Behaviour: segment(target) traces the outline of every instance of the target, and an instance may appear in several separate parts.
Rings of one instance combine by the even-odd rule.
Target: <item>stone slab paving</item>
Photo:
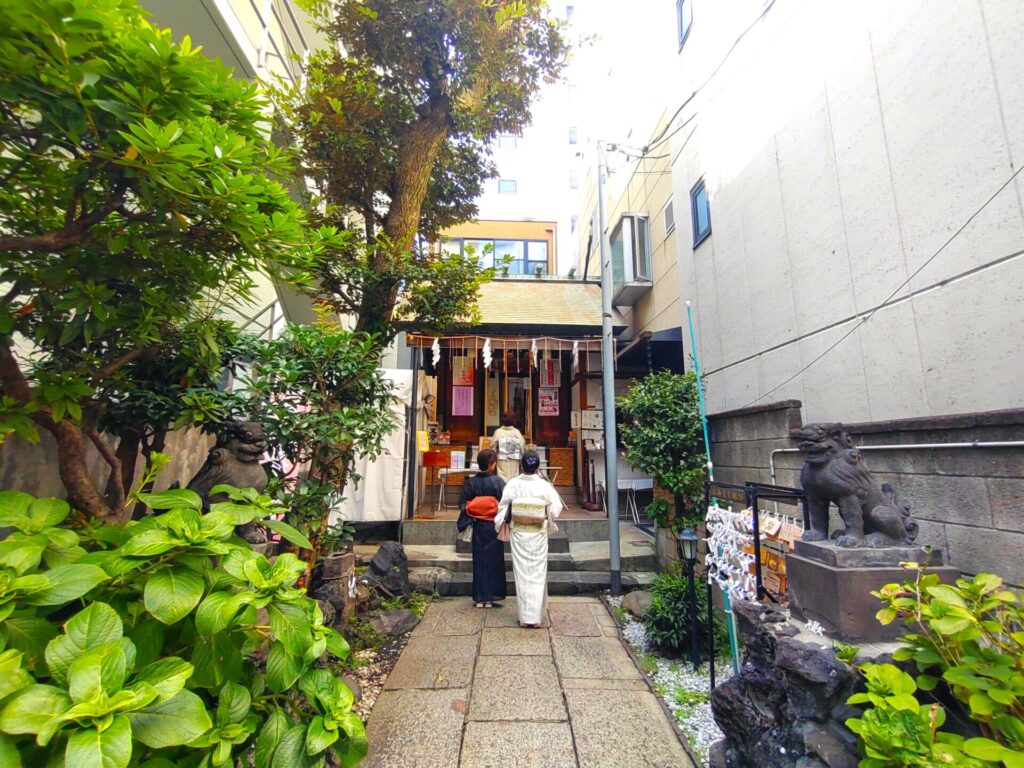
[[[600,601],[591,597],[550,598],[547,619],[542,629],[527,630],[518,628],[513,597],[498,609],[476,610],[468,599],[434,601],[410,639],[373,710],[367,728],[370,750],[364,768],[657,768],[690,768],[695,765],[666,714],[617,636],[614,622]]]

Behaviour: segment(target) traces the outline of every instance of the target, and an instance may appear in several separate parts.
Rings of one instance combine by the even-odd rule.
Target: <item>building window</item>
[[[692,188],[690,195],[693,232],[693,245],[695,249],[711,232],[710,211],[707,191],[703,179]]]
[[[575,232],[578,224],[578,219],[579,219],[578,215],[571,215],[570,226],[571,232]]]
[[[485,239],[463,239],[453,238],[445,241],[440,245],[444,253],[461,253],[465,256],[475,255],[482,269],[495,267],[502,271],[507,270],[507,275],[546,275],[548,271],[548,241],[503,239],[499,240]]]
[[[611,251],[613,282],[617,283],[641,281],[650,281],[652,278],[649,230],[649,222],[647,216],[638,214],[624,214],[609,237]]]
[[[499,134],[497,141],[498,149],[516,149],[517,145],[517,136],[510,134]]]
[[[569,145],[576,145],[577,143],[578,134],[577,127],[573,126],[569,128]]]
[[[574,13],[574,5],[567,5],[565,14],[566,20],[572,20]]]
[[[499,194],[515,194],[517,191],[517,183],[515,180],[505,179],[499,179],[498,184],[498,190]]]
[[[677,27],[679,44],[679,48],[682,48],[688,36],[692,23],[692,0],[676,0],[677,22]]]
[[[670,199],[664,210],[664,222],[666,235],[670,234],[675,229],[674,212],[672,200]]]
[[[570,171],[569,178],[569,185],[570,189],[579,189],[579,172],[574,170]]]

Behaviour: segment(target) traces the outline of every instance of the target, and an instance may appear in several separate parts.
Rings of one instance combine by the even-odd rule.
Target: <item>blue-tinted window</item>
[[[676,4],[677,16],[677,27],[679,44],[680,50],[684,44],[689,33],[692,22],[692,0],[677,0]]]
[[[577,127],[573,126],[569,128],[569,144],[572,145],[578,144],[577,143],[578,134]]]
[[[690,190],[693,233],[693,240],[694,248],[701,243],[711,232],[710,212],[707,192],[703,179]]]
[[[498,192],[501,194],[515,194],[517,191],[517,184],[515,180],[503,179],[498,180]]]

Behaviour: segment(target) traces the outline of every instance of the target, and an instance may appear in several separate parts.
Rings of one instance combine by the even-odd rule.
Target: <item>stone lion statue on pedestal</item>
[[[839,423],[807,424],[791,434],[800,441],[799,448],[806,456],[800,475],[800,482],[808,497],[810,528],[801,536],[804,541],[825,541],[829,539],[829,503],[835,503],[845,527],[832,533],[837,546],[849,548],[862,547],[874,548],[910,545],[917,536],[918,524],[910,515],[910,505],[901,500],[891,485],[877,482],[865,465],[862,453],[854,447],[851,439]]]
[[[242,488],[253,488],[262,493],[267,487],[268,475],[259,461],[267,449],[267,436],[264,426],[256,422],[227,421],[219,432],[215,446],[209,452],[207,458],[200,470],[188,483],[187,488],[194,491],[202,498],[204,507],[208,509],[210,504],[228,500],[226,494],[211,495],[212,488],[222,484]],[[237,527],[237,534],[251,543],[265,543],[267,539],[264,530],[253,522]]]

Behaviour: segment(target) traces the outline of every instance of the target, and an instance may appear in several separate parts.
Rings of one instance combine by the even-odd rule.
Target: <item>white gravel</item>
[[[695,670],[687,660],[666,658],[653,650],[648,640],[644,626],[631,615],[626,613],[619,618],[623,621],[622,633],[626,640],[632,645],[641,661],[650,661],[657,667],[653,670],[645,669],[652,683],[676,718],[682,731],[689,739],[694,752],[703,764],[707,766],[710,746],[723,737],[712,716],[709,698],[710,685],[709,668],[707,662]],[[716,658],[716,685],[732,676],[731,664],[728,658]],[[609,605],[621,607],[621,597],[606,595],[605,598]]]

